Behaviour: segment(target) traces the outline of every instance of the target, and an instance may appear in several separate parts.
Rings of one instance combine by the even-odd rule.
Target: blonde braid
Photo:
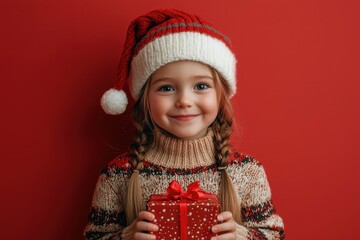
[[[223,167],[227,166],[227,160],[230,153],[230,145],[229,141],[232,131],[231,127],[233,122],[229,119],[225,119],[225,117],[220,115],[225,115],[220,113],[213,124],[214,132],[214,138],[216,153],[215,157],[218,164],[218,167]]]
[[[132,174],[128,183],[128,187],[127,196],[126,206],[125,210],[127,219],[127,224],[129,225],[136,219],[139,212],[143,210],[143,202],[141,184],[140,177],[140,173],[143,169],[143,162],[145,158],[145,154],[153,142],[153,125],[151,121],[148,121],[149,117],[149,113],[146,110],[146,95],[147,83],[143,89],[140,97],[134,106],[134,121],[135,127],[137,132],[135,142],[131,146],[131,148],[133,155],[131,163],[134,168],[134,172]]]
[[[228,173],[227,169],[231,146],[229,142],[232,131],[232,127],[234,120],[234,116],[229,98],[229,88],[224,79],[214,70],[214,74],[217,91],[219,94],[219,111],[218,115],[213,124],[214,138],[214,143],[216,152],[215,157],[218,167],[221,172],[220,188],[220,192],[219,197],[221,207],[221,211],[230,211],[232,214],[234,219],[238,224],[242,224],[241,215],[241,203],[240,199],[239,199],[231,178]]]
[[[213,125],[214,137],[214,141],[216,152],[215,157],[219,168],[221,172],[220,197],[221,211],[230,211],[233,215],[234,220],[239,224],[241,224],[241,212],[240,201],[238,198],[235,188],[229,175],[227,169],[228,160],[230,153],[230,145],[229,140],[232,132],[231,128],[233,121],[224,114],[219,114]]]

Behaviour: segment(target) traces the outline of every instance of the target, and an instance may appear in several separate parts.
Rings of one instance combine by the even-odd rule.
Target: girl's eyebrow
[[[196,79],[208,78],[213,80],[213,77],[208,75],[196,75],[191,78]]]
[[[176,80],[176,78],[170,77],[161,77],[163,78],[159,78],[153,81],[152,80],[152,84],[153,84],[160,81],[167,81]],[[208,75],[195,75],[191,77],[191,78],[195,80],[200,79],[207,78],[213,80],[213,77]]]

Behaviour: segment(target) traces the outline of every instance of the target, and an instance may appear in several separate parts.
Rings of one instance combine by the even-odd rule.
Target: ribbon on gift
[[[194,201],[202,198],[208,194],[204,192],[203,192],[200,187],[200,182],[196,181],[192,183],[188,186],[188,190],[185,192],[183,191],[181,185],[175,180],[170,183],[168,188],[167,189],[167,198],[170,200],[180,200],[180,232],[181,240],[187,240],[187,236],[188,232],[187,228],[188,224],[187,217],[187,200],[191,200]]]
[[[191,200],[195,200],[202,199],[206,194],[200,187],[200,182],[196,181],[192,183],[188,186],[188,189],[185,193],[182,189],[181,185],[176,180],[172,180],[174,181],[170,182],[169,186],[167,189],[167,196],[169,200],[187,199]]]

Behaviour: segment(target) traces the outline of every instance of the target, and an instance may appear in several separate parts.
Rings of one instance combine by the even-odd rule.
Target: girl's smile
[[[175,119],[175,120],[182,121],[190,121],[194,119],[195,118],[201,114],[194,114],[192,115],[179,115],[169,116],[171,117]]]

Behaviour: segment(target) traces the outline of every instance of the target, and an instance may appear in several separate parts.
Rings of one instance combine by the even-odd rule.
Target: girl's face
[[[207,128],[212,124],[218,114],[219,106],[217,93],[213,77],[212,71],[210,67],[201,63],[192,61],[176,61],[163,66],[152,74],[150,81],[148,96],[148,102],[152,119],[159,127],[171,134],[179,138],[186,139],[196,139],[205,136],[207,132]]]

